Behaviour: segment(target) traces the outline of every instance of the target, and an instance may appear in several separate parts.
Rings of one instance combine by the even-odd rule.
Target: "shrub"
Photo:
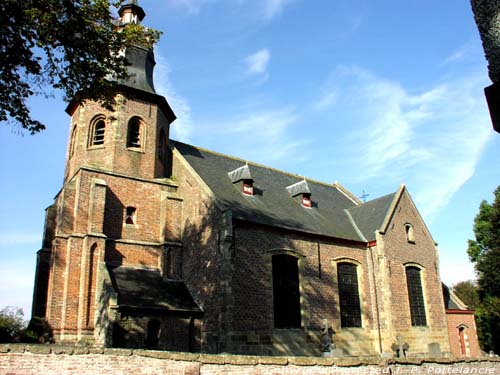
[[[24,331],[26,324],[24,320],[24,314],[22,309],[8,306],[0,310],[0,342],[4,343],[17,342],[21,341]]]

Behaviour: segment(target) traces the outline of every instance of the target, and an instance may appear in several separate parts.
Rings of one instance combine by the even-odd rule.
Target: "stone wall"
[[[311,375],[352,374],[369,375],[392,374],[440,375],[447,374],[469,374],[492,375],[500,374],[500,358],[478,358],[465,361],[451,361],[447,359],[395,361],[391,359],[385,360],[375,357],[328,358],[314,357],[269,357],[195,354],[140,350],[99,349],[80,347],[40,345],[18,345],[0,345],[0,375],[58,374],[63,375],[100,375],[104,373],[110,373],[114,375],[130,374],[139,375],[163,374],[170,375],[223,375],[231,374],[246,375],[268,374],[279,375]]]

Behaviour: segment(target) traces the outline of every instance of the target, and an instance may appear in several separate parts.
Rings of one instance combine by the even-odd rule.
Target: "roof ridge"
[[[225,154],[197,146],[171,139],[171,141],[195,148],[200,150],[211,154],[228,158],[232,159],[236,161],[240,161],[245,164],[267,169],[276,172],[281,173],[288,176],[293,177],[310,182],[318,184],[337,189],[337,190],[341,191],[338,185],[340,185],[337,181],[331,184],[317,180],[311,178],[288,172],[272,167],[250,161],[249,163],[248,159],[243,159],[239,157],[234,156]],[[341,185],[344,191],[345,190],[352,194],[351,192]]]
[[[395,192],[389,193],[371,200],[366,202],[362,202],[360,205],[347,208],[350,210],[351,209],[364,207],[364,206],[377,201],[388,198],[388,197],[397,193],[397,191]]]

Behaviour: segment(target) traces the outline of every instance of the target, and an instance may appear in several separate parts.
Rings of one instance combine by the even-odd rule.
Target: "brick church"
[[[154,55],[150,48],[137,45],[126,49],[131,77],[119,85],[115,110],[110,111],[93,102],[71,103],[66,110],[71,117],[64,184],[47,211],[42,250],[38,251],[33,308],[33,315],[47,318],[56,341],[110,347],[139,347],[213,353],[223,352],[268,355],[321,355],[324,332],[346,356],[392,354],[402,348],[407,356],[479,356],[473,313],[441,284],[437,246],[404,185],[392,193],[364,203],[339,184],[327,184],[169,139],[170,127],[176,118],[166,99],[155,92],[153,81]],[[146,12],[133,0],[120,7],[121,26],[142,21]]]

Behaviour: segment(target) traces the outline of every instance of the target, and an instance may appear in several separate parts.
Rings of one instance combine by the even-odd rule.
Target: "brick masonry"
[[[473,312],[470,311],[466,313],[462,311],[451,310],[447,310],[446,314],[448,325],[450,348],[453,356],[458,358],[471,356],[474,357],[480,355],[480,348],[478,344],[476,325]],[[459,329],[463,329],[462,338]],[[464,348],[465,354],[463,351]]]
[[[496,358],[475,358],[464,361],[452,361],[448,359],[401,361],[390,359],[383,360],[377,357],[343,358],[299,357],[269,357],[180,353],[139,350],[113,349],[91,349],[84,347],[43,345],[0,345],[0,375],[32,375],[36,374],[81,375],[99,375],[103,373],[111,373],[115,375],[135,374],[144,375],[162,374],[167,375],[224,375],[228,374],[249,375],[266,374],[281,375],[374,374],[422,374],[432,375],[455,374],[470,374],[493,375],[500,374],[500,360]]]
[[[181,279],[203,312],[203,320],[192,323],[182,316],[173,319],[161,316],[162,331],[161,348],[183,350],[194,349],[209,353],[228,352],[261,355],[320,355],[320,326],[325,319],[335,332],[334,342],[346,355],[359,356],[392,353],[397,336],[401,335],[412,357],[428,357],[431,347],[438,347],[443,354],[451,354],[449,326],[445,313],[439,271],[439,262],[436,245],[405,187],[400,188],[383,228],[376,232],[376,241],[370,243],[341,240],[233,220],[231,212],[220,210],[211,191],[180,153],[169,144],[173,158],[160,160],[160,133],[168,137],[171,120],[156,103],[118,93],[116,110],[108,112],[93,102],[72,107],[64,185],[47,211],[43,248],[38,254],[34,309],[37,314],[47,317],[58,343],[68,342],[108,347],[112,345],[112,325],[118,323],[129,332],[127,346],[140,347],[145,345],[145,330],[152,314],[121,316],[117,311],[117,296],[109,276],[109,268],[119,266],[160,271],[165,279]],[[272,257],[277,254],[286,254],[298,259],[301,325],[295,329],[274,329]],[[341,327],[337,275],[337,265],[340,261],[356,265],[361,312],[361,327],[351,328]],[[421,274],[427,325],[420,327],[412,327],[405,271],[408,265],[419,267]],[[134,118],[140,121],[140,146],[127,146],[127,129]],[[104,144],[92,145],[92,129],[96,118],[105,121]],[[125,222],[128,208],[134,211],[133,223]],[[412,225],[413,239],[409,240],[405,232],[406,224]],[[198,338],[189,337],[195,330]]]

